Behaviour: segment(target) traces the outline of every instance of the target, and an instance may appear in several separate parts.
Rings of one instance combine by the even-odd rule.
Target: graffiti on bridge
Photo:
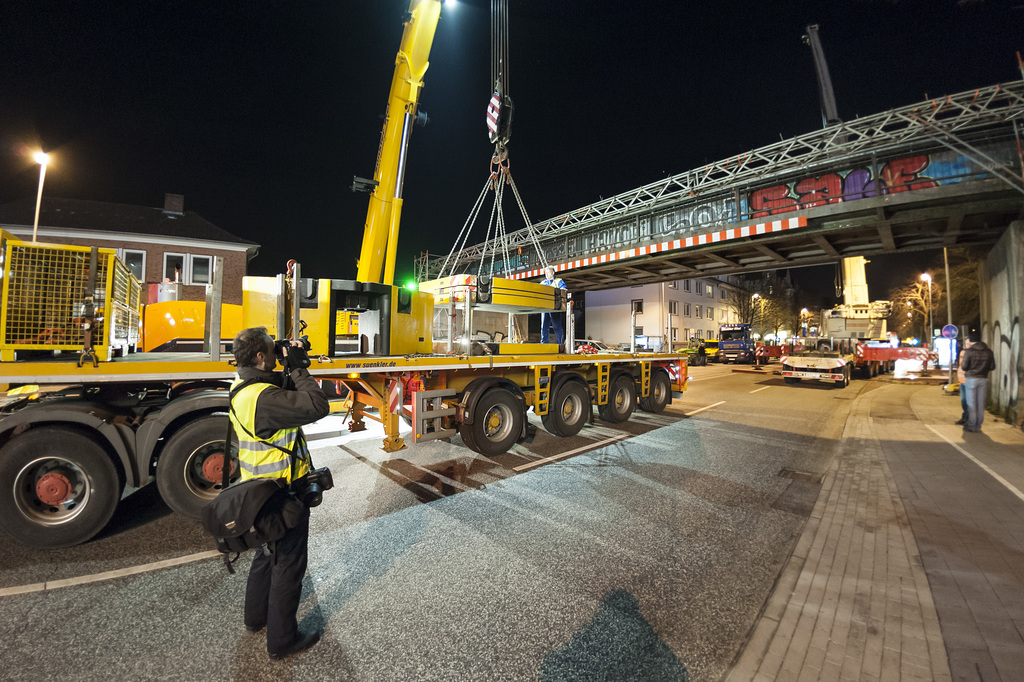
[[[759,218],[786,212],[888,194],[937,187],[939,182],[925,174],[931,164],[929,155],[918,155],[889,161],[880,169],[879,181],[873,180],[871,168],[861,168],[798,179],[791,182],[758,189],[749,195],[749,204],[752,218]]]

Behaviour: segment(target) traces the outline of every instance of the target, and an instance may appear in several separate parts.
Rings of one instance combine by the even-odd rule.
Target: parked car
[[[577,353],[585,352],[588,353],[616,353],[623,352],[602,342],[593,340],[582,340],[577,343],[575,351]]]

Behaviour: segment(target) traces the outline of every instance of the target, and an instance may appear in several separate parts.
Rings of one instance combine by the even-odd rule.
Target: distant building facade
[[[588,337],[612,346],[627,344],[635,337],[639,345],[658,350],[678,350],[687,347],[690,338],[717,339],[720,325],[739,321],[733,291],[739,288],[737,277],[727,276],[716,278],[696,278],[599,291],[587,291],[586,296],[586,332]],[[637,311],[635,328],[631,329],[632,310]]]
[[[38,242],[113,248],[143,285],[144,303],[156,302],[160,283],[178,283],[180,300],[205,301],[207,284],[212,282],[215,258],[223,256],[223,303],[242,304],[242,278],[246,275],[248,262],[258,253],[259,245],[239,238],[225,231],[194,212],[184,210],[184,196],[167,193],[163,209],[94,201],[44,197],[40,209],[37,237]],[[32,238],[35,197],[0,205],[0,227],[28,242]]]

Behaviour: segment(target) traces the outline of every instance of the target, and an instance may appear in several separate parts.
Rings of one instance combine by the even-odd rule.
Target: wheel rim
[[[583,406],[582,401],[578,395],[573,394],[566,396],[561,405],[561,418],[563,423],[570,426],[575,425],[579,420],[583,413]]]
[[[45,457],[28,462],[16,475],[14,483],[14,498],[19,511],[34,522],[46,526],[60,525],[69,522],[85,510],[91,497],[91,482],[82,469],[70,460],[58,457]]]
[[[511,410],[506,405],[495,405],[488,410],[484,418],[484,434],[487,439],[493,441],[501,441],[508,437],[512,425],[513,417]]]
[[[222,470],[224,457],[223,441],[218,440],[205,443],[195,448],[188,458],[184,470],[184,479],[186,487],[190,492],[200,498],[211,499],[215,498],[220,492],[223,474]],[[233,480],[237,474],[237,468],[233,459],[229,480]]]
[[[622,413],[628,408],[629,402],[629,393],[627,388],[619,388],[615,393],[613,399],[614,408],[618,413]]]
[[[659,404],[665,400],[666,394],[666,390],[662,382],[658,381],[659,382],[655,382],[652,393],[652,398],[656,404]]]

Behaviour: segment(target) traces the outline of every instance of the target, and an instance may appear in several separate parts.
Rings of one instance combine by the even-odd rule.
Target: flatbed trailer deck
[[[139,487],[154,479],[161,494],[172,510],[194,518],[219,491],[225,459],[224,439],[227,428],[228,387],[237,374],[230,362],[201,353],[180,354],[136,353],[102,362],[78,364],[74,355],[0,363],[0,382],[11,391],[0,402],[0,522],[8,532],[27,544],[42,547],[65,547],[88,540],[104,527],[116,508],[125,486]],[[455,354],[313,357],[309,371],[315,378],[348,388],[350,431],[364,430],[366,418],[381,422],[386,434],[382,447],[389,452],[407,447],[398,430],[402,419],[413,425],[412,442],[459,436],[468,447],[489,457],[504,452],[516,442],[529,442],[535,431],[526,416],[530,409],[540,416],[545,429],[559,437],[573,436],[592,418],[595,404],[602,419],[613,424],[627,420],[635,407],[660,413],[686,385],[687,363],[679,354],[617,353],[593,355],[557,353],[551,344],[500,344],[481,355]],[[232,456],[233,480],[238,468]]]

